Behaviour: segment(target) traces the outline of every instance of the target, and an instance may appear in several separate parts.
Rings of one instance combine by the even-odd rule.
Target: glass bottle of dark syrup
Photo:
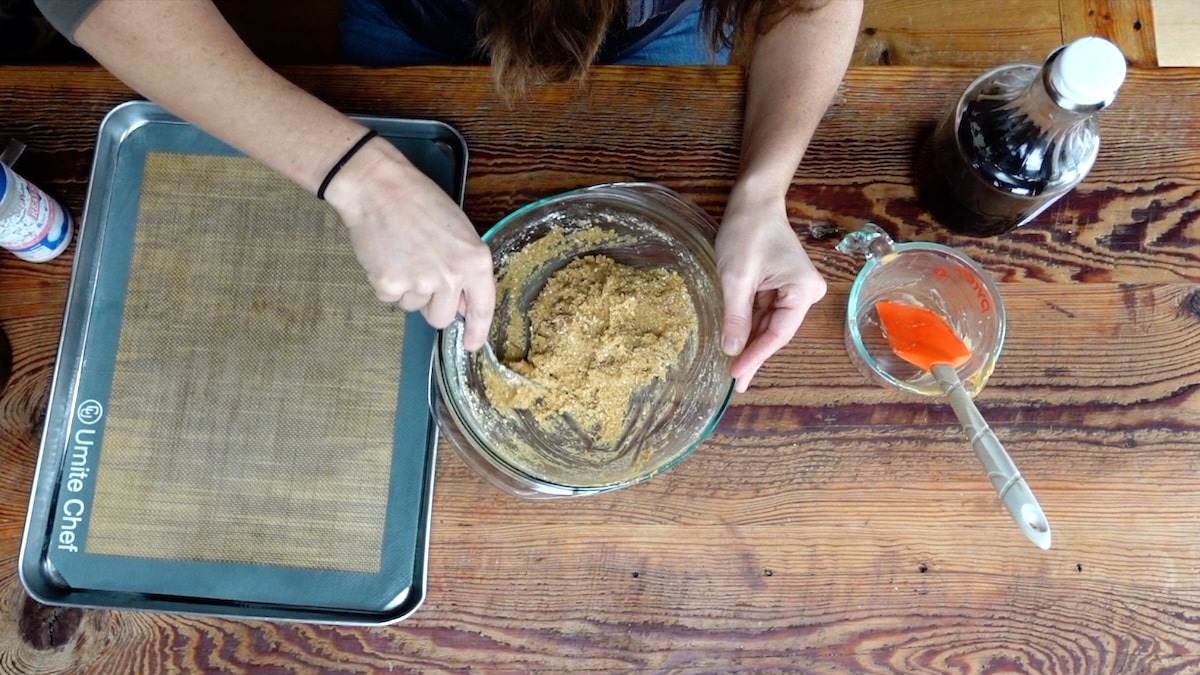
[[[1009,64],[988,71],[971,83],[919,153],[916,177],[919,199],[937,221],[954,232],[981,237],[1003,234],[1029,222],[1081,182],[1095,162],[1100,142],[1096,113],[1111,104],[1126,74],[1126,61],[1116,46],[1101,37],[1084,37],[1054,51],[1043,65]]]

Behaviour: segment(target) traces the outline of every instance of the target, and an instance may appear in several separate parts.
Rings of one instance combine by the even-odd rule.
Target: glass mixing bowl
[[[430,404],[444,436],[468,466],[497,487],[520,497],[544,498],[594,494],[637,484],[670,469],[693,452],[711,433],[728,404],[733,388],[729,358],[720,349],[723,303],[713,247],[717,224],[701,209],[668,188],[648,183],[613,183],[579,189],[531,203],[505,217],[482,237],[491,249],[498,279],[497,311],[489,339],[501,360],[513,357],[503,347],[528,343],[526,316],[549,277],[574,259],[599,253],[627,266],[674,269],[683,278],[699,324],[665,377],[648,383],[633,396],[620,436],[611,446],[599,448],[577,426],[544,424],[529,413],[494,404],[484,383],[482,358],[463,349],[461,320],[440,331],[434,352],[433,371],[437,394]],[[548,237],[554,237],[554,253],[533,266],[511,263],[521,251]]]
[[[1002,350],[1006,329],[1006,315],[999,289],[985,270],[970,257],[949,246],[926,242],[894,243],[884,231],[872,222],[847,235],[837,246],[839,251],[864,254],[867,260],[853,283],[848,300],[844,338],[849,356],[859,370],[878,384],[928,396],[943,396],[942,388],[933,376],[902,359],[893,351],[882,330],[875,307],[877,302],[887,300],[923,306],[942,316],[971,350],[972,357],[956,369],[965,389],[974,396],[979,393],[992,373]]]

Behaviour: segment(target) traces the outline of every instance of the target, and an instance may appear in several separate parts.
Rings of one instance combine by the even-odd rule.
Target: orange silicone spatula
[[[948,364],[956,369],[970,359],[971,351],[941,316],[929,309],[919,305],[890,301],[879,301],[875,306],[886,337],[892,350],[904,360],[926,371],[932,371],[935,364]]]
[[[1049,524],[1038,502],[1014,463],[975,405],[958,376],[957,369],[971,359],[971,351],[943,317],[924,306],[892,301],[879,301],[875,306],[885,335],[892,350],[901,358],[919,368],[932,373],[941,386],[989,477],[1007,509],[1029,539],[1042,549],[1049,549],[1051,542]]]

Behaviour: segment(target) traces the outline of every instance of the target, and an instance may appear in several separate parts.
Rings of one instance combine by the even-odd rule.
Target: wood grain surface
[[[1151,0],[1156,23],[1155,39],[1158,62],[1160,66],[1200,66],[1200,42],[1197,38],[1200,33],[1200,8],[1193,2],[1186,0]]]
[[[0,325],[14,344],[14,374],[0,400],[0,673],[306,672],[502,672],[1139,673],[1180,673],[1200,671],[1200,249],[1199,69],[1133,69],[1115,105],[1101,115],[1101,155],[1085,183],[1028,227],[1000,238],[975,240],[950,235],[933,223],[914,198],[911,167],[920,140],[977,69],[966,67],[853,68],[797,174],[789,200],[791,221],[831,288],[794,341],[766,365],[747,394],[737,396],[712,438],[684,463],[644,485],[585,499],[533,503],[504,496],[478,478],[443,443],[436,472],[428,601],[411,619],[389,627],[359,628],[41,606],[27,598],[16,575],[16,561],[55,355],[73,252],[44,265],[0,256]],[[607,180],[653,180],[676,188],[719,217],[737,165],[742,75],[736,68],[601,68],[587,89],[551,88],[510,109],[494,96],[487,72],[476,69],[371,70],[307,67],[285,71],[294,81],[349,113],[439,118],[460,128],[471,150],[465,210],[481,229],[534,197]],[[840,236],[870,219],[899,239],[946,242],[977,258],[998,281],[1010,316],[1005,351],[978,404],[1041,500],[1053,528],[1054,547],[1042,552],[1024,539],[1002,508],[947,405],[875,387],[852,367],[841,341],[846,297],[860,261],[833,249]],[[98,68],[0,68],[0,139],[17,136],[30,147],[16,168],[81,213],[97,128],[107,110],[134,95]]]

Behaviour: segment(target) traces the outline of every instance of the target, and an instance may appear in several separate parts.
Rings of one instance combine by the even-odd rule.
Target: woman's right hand
[[[486,342],[495,307],[495,283],[491,254],[462,210],[437,184],[427,177],[384,138],[373,138],[336,174],[324,193],[347,227],[353,249],[380,301],[397,304],[406,311],[419,311],[433,328],[448,326],[460,314],[465,317],[464,347],[473,352]]]
[[[72,38],[112,72],[137,91],[313,192],[334,163],[367,129],[274,72],[245,46],[210,0],[102,0],[79,24]],[[490,252],[456,203],[383,138],[374,138],[353,156],[326,187],[325,195],[348,228],[352,247],[379,299],[422,314],[436,328],[446,327],[460,312],[466,319],[464,345],[477,350],[486,340],[495,307],[495,284]]]

